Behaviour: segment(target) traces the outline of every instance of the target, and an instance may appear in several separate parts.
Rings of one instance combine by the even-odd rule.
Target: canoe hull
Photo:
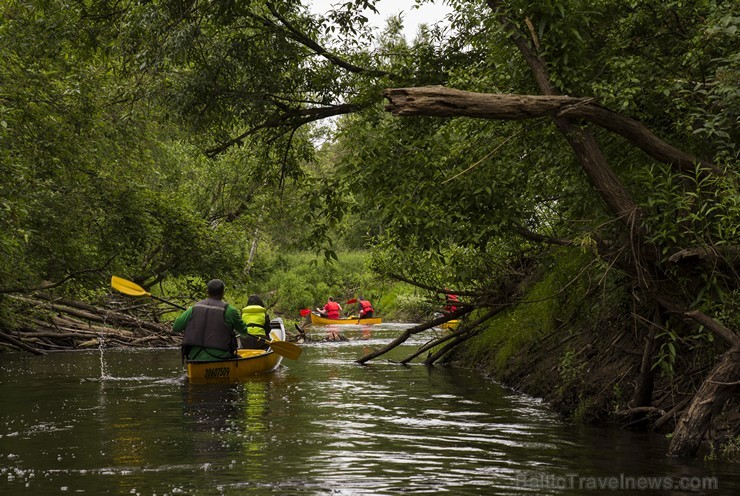
[[[190,383],[199,384],[226,384],[243,382],[252,376],[269,373],[277,369],[282,360],[282,356],[270,350],[241,349],[237,351],[239,357],[225,360],[201,361],[187,361],[187,376]],[[285,340],[285,332],[282,320],[278,318],[271,321],[271,334],[274,340]]]
[[[218,384],[239,383],[255,375],[268,373],[274,371],[280,364],[282,357],[275,352],[263,350],[259,353],[252,353],[259,350],[238,350],[240,358],[236,359],[201,362],[188,361],[187,366],[187,374],[190,382],[196,384]]]
[[[340,325],[344,324],[363,325],[367,325],[380,324],[382,320],[380,317],[367,318],[363,319],[349,319],[345,318],[339,319],[330,319],[311,313],[311,320],[312,324],[327,325]]]

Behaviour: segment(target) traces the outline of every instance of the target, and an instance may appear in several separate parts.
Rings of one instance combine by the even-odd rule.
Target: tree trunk
[[[593,98],[564,96],[549,94],[537,96],[528,95],[476,93],[438,86],[426,86],[413,88],[392,88],[384,90],[384,96],[389,102],[384,108],[396,116],[415,116],[462,117],[507,120],[520,120],[538,118],[548,116],[576,120],[585,120],[618,134],[653,158],[685,172],[692,173],[697,163],[712,170],[715,174],[722,174],[722,170],[710,163],[693,156],[665,142],[642,124],[629,117],[600,106],[595,103]]]
[[[740,346],[735,346],[728,351],[724,353],[718,363],[710,373],[694,396],[691,404],[678,421],[667,453],[672,456],[694,456],[700,447],[702,441],[711,424],[713,417],[722,410],[726,401],[732,393],[737,391],[740,384]]]
[[[633,410],[651,406],[654,388],[653,356],[657,323],[651,323],[646,340],[642,359],[640,372],[633,398],[632,405]],[[647,428],[647,414],[652,412],[644,412],[635,410],[630,419],[629,425],[641,428]],[[657,309],[654,317],[659,318],[659,312]]]
[[[253,266],[254,260],[256,253],[258,245],[259,239],[259,233],[260,235],[259,229],[255,229],[254,234],[254,238],[251,244],[250,251],[246,265],[245,270],[245,275],[249,275]]]

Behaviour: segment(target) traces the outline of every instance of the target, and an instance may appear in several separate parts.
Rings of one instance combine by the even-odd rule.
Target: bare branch
[[[683,315],[692,319],[707,328],[731,346],[740,347],[740,337],[730,329],[703,313],[697,310],[691,310],[693,311],[685,312]]]
[[[241,145],[246,138],[264,129],[279,128],[285,128],[286,133],[298,128],[308,123],[318,121],[330,117],[347,114],[360,111],[370,106],[370,102],[365,104],[346,104],[324,107],[294,109],[251,128],[235,138],[230,139],[215,147],[206,151],[207,156],[212,157],[224,152],[231,147],[237,145]]]
[[[408,340],[411,336],[432,328],[439,325],[467,314],[474,310],[472,306],[467,308],[462,308],[456,311],[423,324],[418,325],[406,330],[394,340],[381,349],[369,353],[357,360],[357,363],[363,364],[388,352]]]
[[[364,68],[351,63],[330,52],[314,40],[298,29],[278,12],[272,3],[267,3],[267,6],[273,16],[279,20],[286,29],[291,39],[305,46],[326,59],[335,65],[353,73],[375,77],[387,77],[392,80],[401,78],[393,74],[386,71]]]
[[[569,246],[576,247],[581,245],[573,240],[565,238],[555,238],[542,235],[529,230],[518,224],[513,224],[512,229],[521,236],[536,242],[545,243],[562,246]]]

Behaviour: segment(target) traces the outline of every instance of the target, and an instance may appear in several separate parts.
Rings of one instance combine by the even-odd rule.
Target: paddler
[[[190,307],[174,321],[173,330],[177,332],[183,331],[182,354],[189,360],[213,360],[231,358],[235,356],[237,345],[236,335],[249,332],[237,308],[223,301],[225,290],[225,283],[217,278],[207,282],[207,298]]]
[[[270,346],[264,340],[269,341],[270,327],[270,320],[265,308],[263,302],[259,296],[255,294],[248,297],[247,306],[243,308],[241,316],[242,320],[246,326],[247,332],[241,333],[239,337],[241,344],[240,348],[259,349],[266,349]]]

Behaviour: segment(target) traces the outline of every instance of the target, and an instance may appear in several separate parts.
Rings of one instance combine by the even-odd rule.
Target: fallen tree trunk
[[[654,159],[688,173],[694,172],[697,163],[717,174],[724,174],[718,167],[691,155],[663,141],[642,124],[626,116],[597,105],[592,98],[563,96],[551,94],[541,95],[493,94],[476,93],[439,86],[426,86],[411,88],[390,88],[385,90],[383,95],[389,102],[384,108],[396,116],[462,117],[507,120],[519,120],[546,117],[564,118],[572,120],[586,120],[622,136]]]
[[[668,451],[670,456],[695,456],[711,424],[713,417],[723,409],[726,400],[733,394],[737,392],[740,386],[740,346],[735,346],[722,355],[719,361],[702,384],[694,396],[689,407],[680,418],[674,431]]]

